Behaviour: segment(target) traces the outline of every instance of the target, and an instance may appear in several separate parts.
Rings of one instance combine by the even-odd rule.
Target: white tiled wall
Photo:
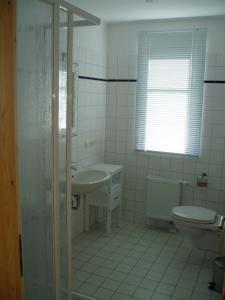
[[[105,122],[106,100],[106,83],[107,82],[87,79],[79,79],[78,86],[78,97],[77,114],[78,118],[77,127],[77,136],[73,136],[72,141],[72,161],[77,163],[78,168],[90,165],[95,163],[104,161],[105,141]],[[78,64],[79,76],[102,78],[106,78],[106,55],[104,45],[104,26],[88,29],[77,29],[74,36],[74,61]],[[83,231],[83,203],[82,200],[79,210],[73,210],[72,217],[73,223],[72,227],[73,237]],[[89,43],[94,36],[98,39],[98,43],[94,44]],[[94,219],[94,212],[92,212],[92,219]]]
[[[73,148],[73,158],[72,160],[82,166],[92,164],[98,161],[103,161],[104,157],[105,135],[105,121],[106,99],[106,83],[102,81],[87,79],[79,79],[78,86],[78,103],[77,112],[78,121],[77,128],[77,137],[73,138],[74,147]],[[106,78],[106,62],[104,53],[98,52],[94,50],[82,47],[75,47],[74,51],[75,55],[75,60],[78,64],[79,76],[99,78]]]
[[[80,79],[79,84],[78,109],[78,136],[73,139],[73,160],[80,165],[89,165],[98,161],[109,163],[123,164],[125,168],[124,173],[123,209],[125,219],[137,222],[145,223],[145,191],[146,175],[151,174],[169,178],[184,178],[191,184],[183,188],[183,204],[193,204],[217,209],[220,213],[225,213],[225,160],[224,156],[225,130],[225,84],[205,84],[204,99],[204,105],[201,154],[199,158],[192,158],[183,156],[138,153],[134,151],[134,143],[136,86],[136,82],[104,82]],[[107,37],[108,55],[106,63],[106,47],[102,47],[104,38],[100,38],[105,34],[100,33],[99,41],[94,44],[90,41],[99,36],[97,31],[93,35],[88,31],[79,33],[76,38],[81,41],[75,48],[75,59],[79,64],[79,75],[92,77],[114,79],[136,79],[136,64],[137,32],[144,29],[171,28],[172,24],[176,28],[204,27],[209,28],[205,80],[225,80],[225,42],[222,38],[224,19],[208,19],[195,21],[177,21],[173,23],[162,22],[160,26],[157,22],[150,23],[115,25],[109,25],[107,29]],[[74,222],[73,229],[75,234],[81,232],[83,228],[82,206],[79,212],[74,212]],[[205,189],[197,188],[195,182],[198,175],[205,171],[209,178],[209,187]],[[94,144],[86,145],[94,139]]]
[[[107,87],[106,130],[106,138],[105,161],[109,163],[118,163],[124,165],[124,183],[123,210],[125,219],[141,223],[145,222],[145,207],[146,175],[150,174],[168,178],[182,178],[188,181],[190,185],[184,186],[182,194],[182,200],[184,205],[196,205],[215,209],[221,213],[225,213],[225,159],[224,155],[225,147],[225,84],[205,84],[204,91],[204,99],[203,122],[201,140],[201,153],[199,158],[194,158],[183,156],[145,153],[135,152],[135,131],[135,118],[136,82],[108,82]],[[116,29],[112,28],[109,37],[113,50],[110,51],[108,59],[108,78],[119,78],[136,79],[135,67],[136,65],[136,51],[130,52],[125,49],[123,54],[123,49],[117,42],[121,39],[122,33],[127,36],[128,45],[126,47],[131,49],[136,47],[130,42],[133,29],[135,25],[129,29],[129,25],[120,28],[118,24]],[[215,45],[215,52],[211,44],[207,54],[205,80],[225,80],[225,48]],[[196,177],[203,172],[208,173],[209,183],[208,188],[200,188],[196,187]],[[115,52],[116,43],[119,51]],[[144,26],[142,23],[142,30]]]
[[[218,53],[215,54],[215,53],[208,54],[206,65],[206,69],[205,78],[208,80],[225,80],[225,60],[224,53],[222,53],[218,52]]]

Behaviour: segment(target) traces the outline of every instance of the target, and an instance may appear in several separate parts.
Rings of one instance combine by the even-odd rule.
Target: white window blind
[[[138,54],[138,73],[137,90],[136,113],[136,149],[146,151],[155,151],[199,156],[202,110],[205,59],[206,37],[206,30],[202,29],[195,30],[190,30],[159,32],[141,32],[139,37]]]

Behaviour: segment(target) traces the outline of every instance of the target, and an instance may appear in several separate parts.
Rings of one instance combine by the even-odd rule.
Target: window
[[[138,73],[137,92],[136,115],[136,150],[164,152],[198,156],[199,154],[202,112],[204,73],[206,38],[206,30],[184,30],[186,31],[150,32],[142,32],[139,37],[138,60]]]
[[[67,76],[68,76],[65,65],[64,64],[59,72],[59,130],[63,137],[65,134],[66,129],[67,125],[66,123],[67,115]],[[78,64],[74,62],[73,67],[72,78],[73,82],[72,101],[72,125],[73,135],[77,134],[77,115],[78,87],[78,81],[79,79]]]
[[[66,128],[66,118],[67,100],[67,72],[65,71],[61,71],[60,69],[59,74],[59,130],[65,130]]]

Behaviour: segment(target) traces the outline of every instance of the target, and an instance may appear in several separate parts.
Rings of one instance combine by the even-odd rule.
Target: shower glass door
[[[24,300],[37,300],[70,299],[71,295],[71,233],[70,198],[71,181],[70,176],[71,118],[70,114],[71,108],[71,94],[72,62],[72,33],[71,13],[66,9],[61,8],[59,1],[21,0],[17,2],[17,87],[18,109],[20,191],[22,218],[22,238],[24,281]]]
[[[61,291],[62,299],[67,299],[71,297],[72,291],[71,283],[72,269],[71,264],[72,260],[71,253],[71,137],[71,115],[72,111],[70,107],[71,93],[72,62],[71,64],[72,56],[72,40],[71,33],[73,29],[70,20],[70,14],[68,10],[62,7],[59,9],[59,51],[58,55],[59,59],[59,91],[58,95],[59,101],[58,122],[59,142],[59,191],[60,213],[60,238],[61,282],[62,289]]]
[[[53,243],[53,214],[52,210],[53,202],[53,191],[52,176],[53,172],[52,153],[52,140],[53,134],[52,125],[52,96],[53,90],[52,86],[53,76],[53,12],[52,5],[46,1],[30,0],[19,0],[17,3],[17,100],[18,104],[19,166],[20,192],[22,218],[22,244],[23,256],[24,300],[49,300],[54,299],[54,266]]]
[[[24,281],[24,300],[72,300],[72,292],[71,211],[71,134],[73,106],[73,80],[72,71],[73,61],[72,57],[73,49],[73,26],[86,26],[99,24],[99,19],[77,8],[63,0],[17,0],[17,97],[18,105],[19,167],[20,195],[22,218],[22,241]],[[79,16],[77,21],[72,20],[75,13]]]
[[[66,203],[67,197],[66,184],[67,176],[66,153],[67,138],[66,136],[67,120],[66,116],[67,100],[67,41],[68,19],[68,15],[67,12],[60,9],[59,20],[60,24],[62,24],[59,29],[59,118],[58,122],[59,132],[59,173],[60,183],[59,187],[60,203],[60,231],[61,263],[61,274],[62,292],[63,300],[66,295],[67,283],[67,238],[66,231],[67,223],[66,225],[67,218]]]

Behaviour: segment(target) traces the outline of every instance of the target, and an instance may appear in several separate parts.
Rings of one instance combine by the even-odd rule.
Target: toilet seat
[[[182,221],[190,223],[201,224],[214,224],[216,221],[216,211],[209,209],[201,207],[193,206],[177,206],[173,208],[171,213],[173,217]]]

